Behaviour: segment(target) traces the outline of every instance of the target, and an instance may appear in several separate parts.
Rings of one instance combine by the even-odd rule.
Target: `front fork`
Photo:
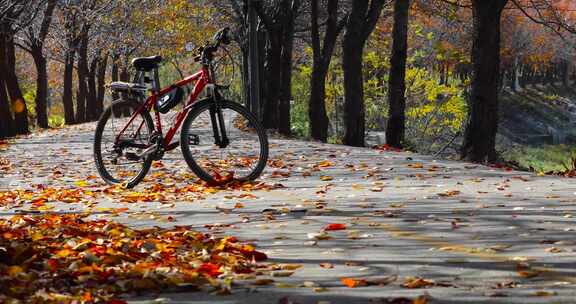
[[[211,87],[213,102],[210,108],[210,114],[215,143],[218,146],[223,149],[227,147],[230,142],[228,138],[221,105],[221,97],[214,85]]]

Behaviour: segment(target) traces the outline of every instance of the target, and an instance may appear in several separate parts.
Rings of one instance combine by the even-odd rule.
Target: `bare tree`
[[[310,129],[312,138],[323,142],[327,142],[329,121],[327,116],[325,103],[326,95],[326,78],[331,62],[335,47],[338,37],[346,22],[346,18],[339,19],[339,0],[328,0],[326,5],[324,37],[321,39],[320,13],[319,4],[324,1],[316,0],[310,0],[311,11],[311,38],[313,54],[312,72],[311,79],[311,88],[309,106]]]
[[[39,4],[28,9],[34,9],[40,11],[41,18],[36,19],[19,34],[19,47],[28,52],[33,58],[37,73],[36,84],[36,90],[35,105],[37,124],[40,128],[48,128],[48,115],[47,111],[48,89],[47,57],[45,53],[45,42],[49,32],[51,25],[54,11],[56,7],[57,0],[35,0]]]
[[[10,1],[6,0],[0,3],[0,14],[2,17],[0,20],[0,70],[4,71],[0,75],[0,108],[0,119],[4,121],[0,123],[1,127],[4,131],[0,131],[2,137],[10,136],[16,134],[25,134],[29,132],[28,116],[28,112],[19,83],[16,72],[15,43],[15,37],[16,33],[29,24],[35,17],[35,12],[26,9],[34,4],[33,3],[14,0]],[[11,112],[13,112],[14,117],[12,118]]]

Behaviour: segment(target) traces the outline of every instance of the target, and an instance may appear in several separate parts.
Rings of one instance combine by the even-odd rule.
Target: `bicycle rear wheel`
[[[152,158],[148,156],[142,156],[143,151],[151,146],[150,140],[154,130],[153,120],[147,111],[140,112],[131,122],[131,117],[140,108],[140,104],[131,100],[118,100],[105,110],[100,119],[97,126],[94,143],[94,156],[97,169],[101,177],[109,184],[122,184],[129,188],[133,188],[145,177],[151,166]]]
[[[225,132],[229,140],[229,145],[220,146],[216,144],[211,108],[214,109],[215,103],[210,99],[198,103],[188,115],[182,127],[181,136],[181,146],[184,157],[191,170],[200,178],[209,183],[221,183],[225,181],[235,180],[246,181],[253,180],[259,177],[266,165],[268,157],[268,141],[266,132],[255,117],[245,108],[240,104],[229,101],[221,101],[220,104]],[[218,131],[223,129],[220,123],[216,122]]]

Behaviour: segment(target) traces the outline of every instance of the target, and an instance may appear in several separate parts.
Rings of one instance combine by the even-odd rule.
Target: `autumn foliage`
[[[149,291],[173,288],[226,290],[235,274],[254,273],[258,262],[266,259],[266,255],[255,250],[252,246],[239,243],[235,238],[218,238],[183,227],[170,229],[152,228],[139,230],[105,220],[91,220],[80,215],[67,215],[47,214],[40,216],[15,216],[9,219],[0,220],[0,293],[0,303],[15,300],[27,302],[48,302],[59,303],[77,301],[112,301],[120,294],[145,290]],[[115,299],[115,303],[123,302]]]

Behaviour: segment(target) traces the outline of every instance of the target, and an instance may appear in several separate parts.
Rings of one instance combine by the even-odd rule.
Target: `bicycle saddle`
[[[136,70],[146,72],[148,72],[158,67],[158,64],[162,62],[162,57],[158,55],[157,56],[145,57],[134,58],[132,61],[132,64]]]

